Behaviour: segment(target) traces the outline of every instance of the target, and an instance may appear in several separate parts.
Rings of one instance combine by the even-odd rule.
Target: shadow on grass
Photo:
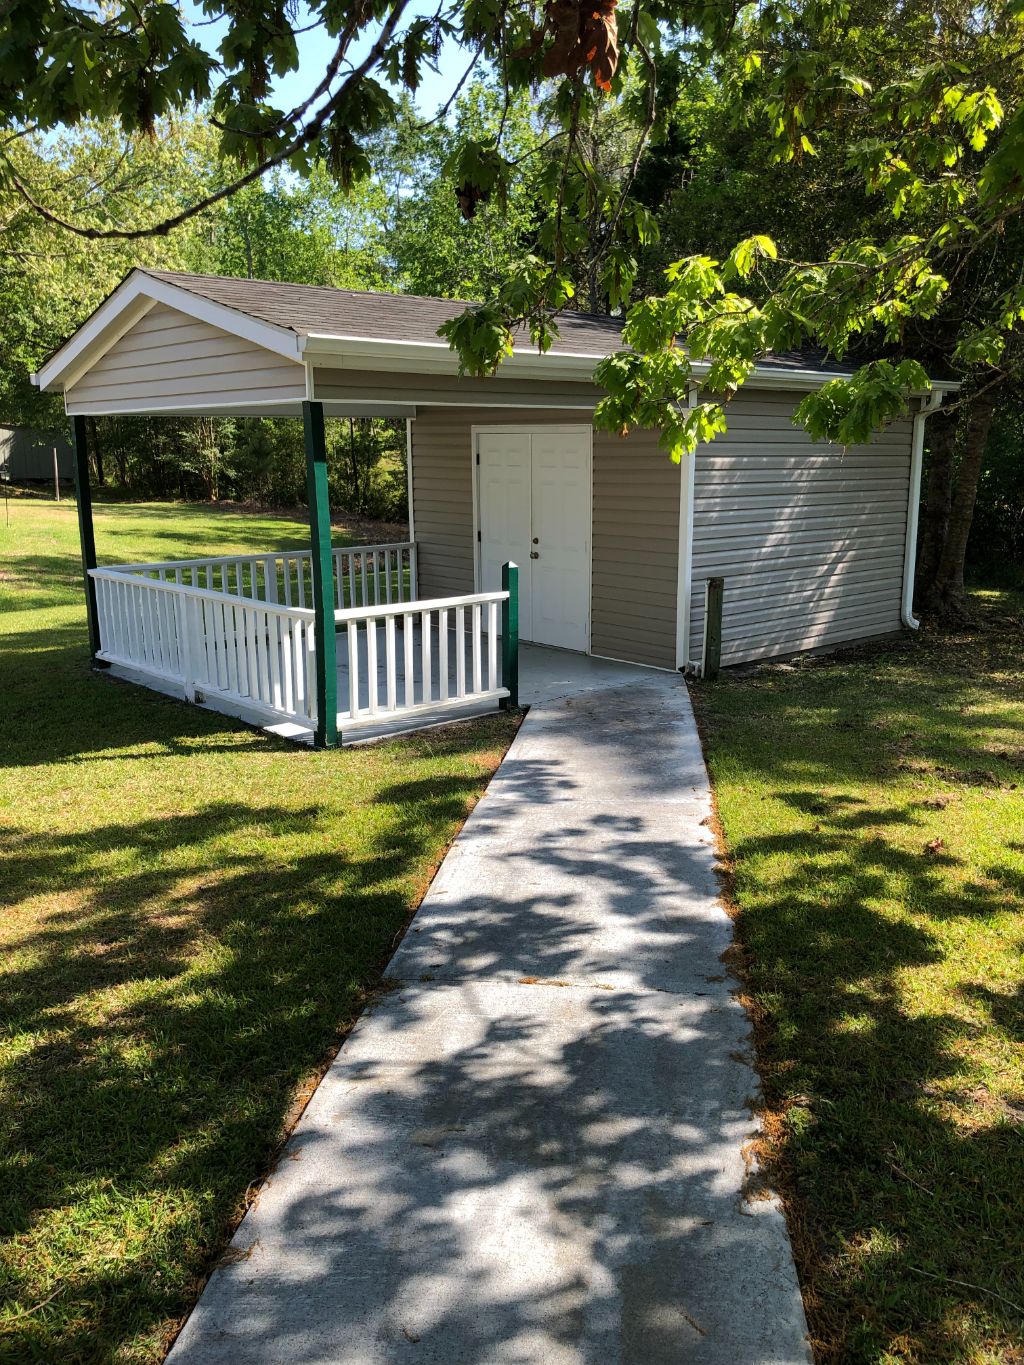
[[[698,692],[733,865],[746,976],[757,1005],[759,1055],[768,1110],[768,1177],[784,1190],[812,1332],[821,1361],[1011,1361],[1024,1338],[1024,1205],[1019,1170],[1024,1159],[1021,989],[986,986],[988,972],[1020,979],[1023,874],[1013,834],[1023,818],[1014,757],[992,738],[1021,723],[1004,683],[1021,665],[1007,641],[964,639],[961,650],[927,646],[859,661],[764,674]],[[969,837],[973,818],[980,833],[1005,830],[1000,860],[979,859]],[[947,802],[957,819],[944,839]],[[755,792],[773,805],[760,816]]]
[[[299,1088],[329,1056],[371,992],[433,867],[512,731],[496,719],[357,753],[307,753],[198,710],[93,674],[78,622],[6,637],[2,749],[8,795],[0,828],[0,907],[5,943],[0,979],[0,1033],[7,1040],[0,1124],[0,1360],[153,1359],[166,1324],[189,1308],[204,1266],[246,1201],[247,1184],[265,1172]],[[37,796],[53,819],[34,819]]]

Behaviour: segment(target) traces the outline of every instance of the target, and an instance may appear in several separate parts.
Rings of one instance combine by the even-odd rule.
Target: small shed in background
[[[0,481],[8,483],[43,482],[52,484],[54,477],[54,448],[57,452],[57,466],[59,478],[71,482],[74,471],[71,444],[63,435],[22,426],[0,424]]]

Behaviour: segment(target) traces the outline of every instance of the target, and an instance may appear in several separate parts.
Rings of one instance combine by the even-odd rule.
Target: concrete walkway
[[[336,1059],[171,1353],[171,1364],[338,1362],[348,1365],[675,1365],[684,1361],[748,1365],[811,1360],[785,1223],[776,1202],[754,1188],[743,1150],[756,1131],[747,1021],[721,963],[731,928],[717,898],[706,774],[685,688],[676,677],[637,669],[600,679],[590,688],[535,704],[500,769],[453,847],[387,973],[396,986],[365,1014]]]

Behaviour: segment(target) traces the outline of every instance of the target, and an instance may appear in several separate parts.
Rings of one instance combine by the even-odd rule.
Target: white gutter
[[[945,393],[944,388],[933,388],[913,419],[910,480],[906,529],[901,616],[903,625],[914,630],[919,628],[920,620],[913,615],[913,601],[916,570],[920,499],[922,477],[925,424],[927,417],[941,406]]]

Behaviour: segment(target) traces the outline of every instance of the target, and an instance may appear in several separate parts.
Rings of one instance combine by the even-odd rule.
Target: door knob
[[[535,545],[539,544],[539,538],[535,536],[531,542]]]
[[[535,551],[530,551],[530,558],[534,560],[540,559],[539,553]]]

